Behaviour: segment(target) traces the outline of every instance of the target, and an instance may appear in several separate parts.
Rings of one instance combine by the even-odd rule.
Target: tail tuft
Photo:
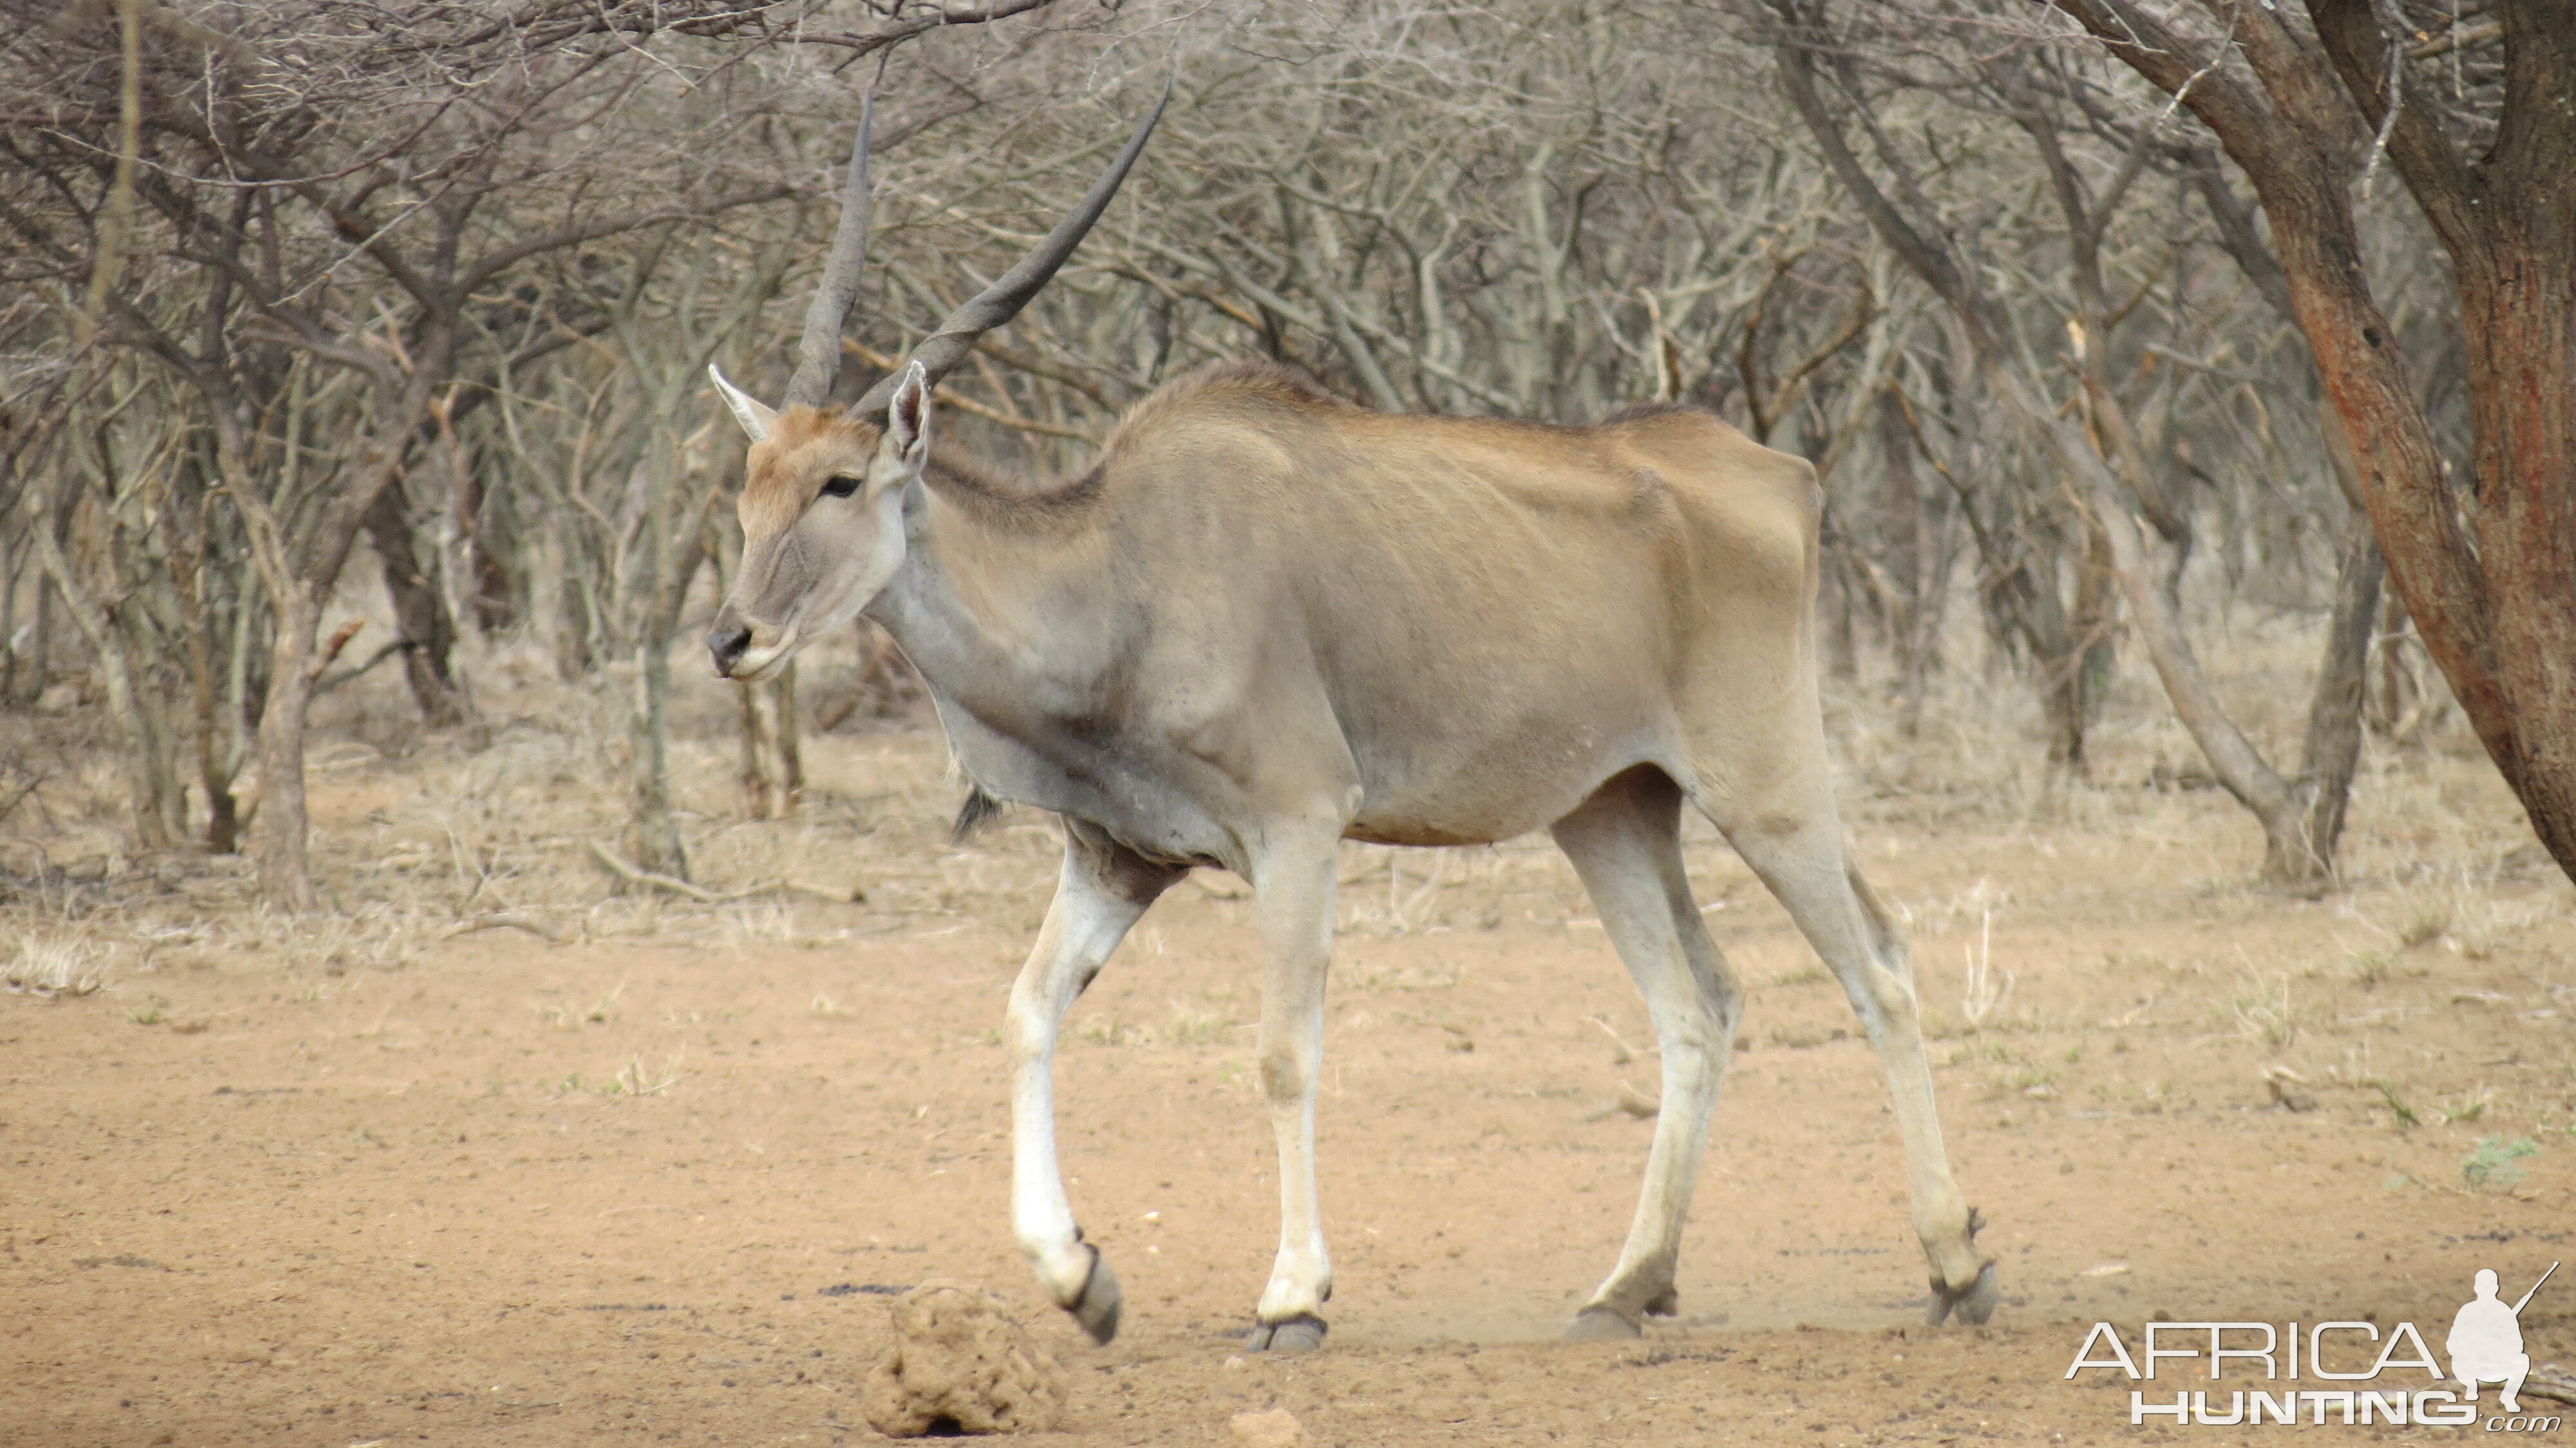
[[[970,786],[970,790],[960,809],[952,826],[951,839],[953,845],[963,845],[1000,815],[1004,809],[1002,803],[986,793],[978,786]]]

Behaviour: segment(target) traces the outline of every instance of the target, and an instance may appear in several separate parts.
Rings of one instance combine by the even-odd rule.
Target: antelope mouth
[[[724,677],[743,683],[766,683],[780,675],[795,652],[797,641],[793,635],[783,632],[776,641],[747,648],[722,671]]]
[[[741,616],[728,605],[705,639],[717,677],[748,683],[764,682],[777,676],[798,646],[801,634],[792,626],[780,627],[741,621]]]

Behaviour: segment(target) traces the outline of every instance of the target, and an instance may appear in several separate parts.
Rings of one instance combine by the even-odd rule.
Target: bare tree
[[[2576,186],[2576,26],[2554,0],[2493,0],[2478,13],[2388,0],[2310,0],[2304,11],[2219,0],[2192,8],[2149,0],[2049,0],[2107,50],[2207,127],[2254,186],[2393,580],[2480,738],[2561,869],[2576,877],[2576,652]],[[2472,440],[2466,457],[2444,456],[2421,383],[2364,263],[2363,208],[2369,180],[2384,155],[2440,240],[2457,296]]]
[[[2038,695],[2054,781],[2079,779],[2123,650],[2151,662],[2216,775],[2262,818],[2271,874],[2310,887],[2326,878],[2355,756],[2378,565],[2345,497],[2403,493],[2364,447],[2341,467],[2350,385],[2306,357],[2316,309],[2268,183],[2194,119],[2220,88],[2284,116],[2340,115],[2341,201],[2388,347],[2418,370],[2421,434],[2464,478],[2477,458],[2470,352],[2427,228],[2363,193],[2377,117],[2316,25],[2295,15],[2221,45],[2233,1],[1797,0],[1785,11],[1634,0],[1437,15],[1413,7],[1069,10],[1032,1],[855,11],[539,2],[516,19],[401,4],[344,35],[306,0],[250,10],[107,3],[29,12],[0,69],[0,225],[12,238],[0,357],[0,690],[27,701],[70,659],[118,695],[137,842],[235,842],[251,815],[272,899],[311,902],[297,766],[310,699],[375,664],[402,668],[424,724],[473,723],[478,649],[538,642],[621,720],[614,762],[635,859],[676,877],[690,869],[665,759],[676,728],[668,654],[736,553],[696,365],[716,355],[757,391],[779,390],[796,360],[761,347],[823,253],[812,206],[835,193],[870,74],[882,99],[870,290],[845,337],[848,398],[1011,260],[1100,158],[1100,113],[1142,79],[1178,76],[1171,125],[1122,211],[1010,327],[987,334],[939,389],[946,417],[996,461],[1079,464],[1144,393],[1188,367],[1259,352],[1376,407],[1582,422],[1639,399],[1692,401],[1815,463],[1825,488],[1823,641],[1842,690],[1882,690],[1910,733],[1974,621]],[[2218,708],[2184,623],[2239,604],[2328,615],[2305,737],[2272,746]],[[2502,140],[2511,26],[2401,12],[2423,31],[2398,88],[2459,146]],[[788,808],[799,784],[792,683],[734,701],[746,813]],[[2459,514],[2494,619],[2537,617],[2496,579],[2539,525],[2482,480]],[[2191,61],[2160,94],[2062,17],[2122,23],[2163,21]],[[364,539],[386,586],[397,636],[345,636],[345,562]],[[1805,65],[1810,105],[1772,103],[1778,62]],[[2437,657],[2461,638],[2456,610],[2424,628]],[[2388,134],[2392,163],[2423,149],[2403,124]]]
[[[598,107],[658,74],[634,41],[662,26],[735,19],[653,9],[553,11],[519,27],[431,7],[375,29],[322,28],[302,6],[232,13],[225,32],[158,10],[150,32],[130,4],[117,25],[77,22],[40,31],[20,52],[8,106],[25,125],[0,143],[0,158],[42,190],[44,210],[0,200],[0,218],[36,250],[88,267],[85,294],[64,287],[65,328],[79,358],[147,357],[192,388],[210,441],[212,489],[238,518],[275,623],[257,724],[261,822],[256,842],[263,893],[286,909],[313,908],[302,768],[307,711],[330,655],[320,636],[322,617],[359,531],[376,517],[380,548],[401,555],[400,516],[379,506],[471,355],[491,290],[531,261],[642,227],[712,215],[790,194],[783,181],[734,177],[666,143],[657,189],[645,167],[560,192],[565,164],[598,157]],[[347,373],[354,412],[326,466],[303,468],[299,442],[278,429],[317,364]],[[147,249],[202,300],[196,325],[181,332],[113,281]],[[399,567],[391,573],[407,619],[436,601]],[[565,341],[551,334],[529,345],[550,352]]]
[[[1988,280],[1996,265],[1971,242],[1926,223],[1923,180],[1866,105],[1854,113],[1881,177],[1861,160],[1826,92],[1829,68],[1834,89],[1857,100],[1864,86],[1849,51],[1856,37],[1819,6],[1776,0],[1780,81],[1836,175],[1891,249],[1954,309],[1984,383],[2069,478],[2103,544],[2130,617],[2175,709],[2219,780],[2256,818],[2265,832],[2267,880],[2309,890],[2328,881],[2360,742],[2361,685],[2380,562],[2363,539],[2343,550],[2336,618],[2321,662],[2302,768],[2288,777],[2275,768],[2219,704],[2185,629],[2177,588],[2192,536],[2192,507],[2168,440],[2151,439],[2111,372],[2116,333],[2157,284],[2150,273],[2127,299],[2114,296],[2103,252],[2122,199],[2162,158],[2154,120],[2109,131],[2110,164],[2088,173],[2069,153],[2084,118],[2070,124],[2051,100],[2075,87],[2023,47],[1994,48],[1990,31],[1975,36],[1953,93],[1980,97],[2027,137],[2063,227],[2066,281],[2063,361],[2076,387],[2062,405],[2043,388],[2027,324],[2015,318]],[[1907,28],[1908,59],[1923,62],[1922,14],[1887,17]]]

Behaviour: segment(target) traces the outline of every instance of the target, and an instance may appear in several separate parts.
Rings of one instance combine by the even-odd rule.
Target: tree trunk
[[[30,667],[18,701],[31,708],[39,702],[48,684],[56,626],[56,601],[61,589],[46,575],[40,559],[36,592],[36,616],[28,655]],[[68,510],[57,510],[52,523],[54,544],[58,549],[68,545],[70,517]],[[46,527],[46,520],[37,518],[38,528]]]
[[[471,711],[455,680],[450,657],[455,635],[454,624],[440,591],[421,567],[413,529],[400,485],[384,486],[366,515],[365,527],[378,558],[404,649],[404,664],[409,687],[427,728],[440,729],[464,725]]]
[[[2507,296],[2480,296],[2462,267],[2463,323],[2469,342],[2477,485],[2474,499],[2458,499],[2394,353],[2389,325],[2365,290],[2345,216],[2340,227],[2275,223],[2306,330],[2352,447],[2366,505],[2399,595],[2482,743],[2560,868],[2576,879],[2576,668],[2576,530],[2576,403],[2576,361],[2500,355],[2546,344],[2568,353],[2576,288],[2517,287]],[[2511,315],[2555,304],[2556,319]]]
[[[2394,583],[2430,655],[2449,678],[2481,740],[2502,768],[2514,755],[2511,721],[2493,677],[2490,641],[2477,623],[2485,608],[2450,485],[2426,420],[2394,354],[2393,330],[2367,292],[2348,211],[2333,225],[2342,197],[2302,197],[2273,210],[2277,242],[2324,385],[2352,452],[2356,480]]]
[[[642,868],[684,881],[690,879],[689,864],[669,798],[666,707],[669,688],[669,647],[687,585],[698,564],[700,542],[695,529],[687,541],[686,560],[674,558],[673,519],[678,452],[666,429],[657,433],[644,466],[645,498],[636,590],[645,607],[636,634],[638,696],[632,715],[631,756],[632,805],[627,842]]]
[[[482,541],[483,488],[467,450],[455,434],[452,402],[437,409],[430,453],[434,465],[447,477],[447,494],[438,540],[447,616],[458,627],[470,618],[478,633],[487,638],[508,628],[516,620],[508,582],[494,553]]]
[[[638,696],[632,718],[632,802],[627,844],[634,859],[643,869],[684,881],[690,879],[688,859],[671,804],[668,777],[666,701],[670,682],[666,638],[650,631],[638,644]]]
[[[201,746],[200,763],[201,782],[208,796],[209,812],[205,846],[210,854],[229,855],[239,853],[243,827],[238,800],[231,788],[232,778],[229,772],[221,772],[214,766],[212,745]]]
[[[746,813],[754,819],[779,819],[794,813],[800,804],[804,782],[799,745],[795,665],[791,662],[778,679],[764,684],[736,683],[740,719],[741,777]]]
[[[30,708],[40,702],[49,680],[53,639],[55,631],[55,600],[58,591],[49,579],[39,579],[36,616],[26,680],[21,699]]]
[[[2036,661],[2042,684],[2042,711],[2049,735],[2048,761],[2053,771],[2079,781],[2090,777],[2086,745],[2091,715],[2085,700],[2082,650],[2061,640],[2059,648]]]
[[[2339,563],[2336,600],[2311,702],[2297,790],[2306,799],[2305,855],[2330,868],[2335,858],[2362,743],[2368,664],[2384,566],[2366,517],[2356,514],[2348,523]],[[2293,857],[2276,862],[2267,855],[2266,875],[2296,877],[2301,863]]]
[[[1839,527],[1831,509],[1824,514],[1819,550],[1821,566],[1819,609],[1822,614],[1829,646],[1824,650],[1828,677],[1838,685],[1849,686],[1855,682],[1858,674],[1856,613],[1859,607],[1853,577],[1856,567],[1852,556],[1853,542]]]
[[[245,489],[235,492],[276,611],[267,685],[257,735],[260,787],[253,853],[261,894],[268,904],[299,915],[319,908],[319,893],[312,882],[304,753],[310,706],[318,679],[357,625],[350,625],[325,648],[318,636],[323,610],[364,519],[379,494],[391,488],[395,462],[382,456],[361,464],[361,480],[322,510],[300,568],[291,564],[273,512]]]
[[[2074,667],[2074,684],[2087,726],[2099,721],[2116,673],[2117,661],[2114,562],[2107,537],[2098,523],[2088,521],[2085,527],[2085,551],[2074,561],[2077,577],[2076,601],[2070,623],[2071,645],[2081,651]]]
[[[204,513],[199,511],[196,531],[183,533],[169,551],[176,598],[186,636],[182,648],[193,706],[198,781],[209,803],[205,843],[210,854],[233,854],[239,851],[242,822],[232,785],[244,755],[235,745],[239,734],[239,694],[225,687],[235,683],[228,647],[220,673],[215,650],[228,642],[237,648],[250,626],[246,608],[211,606],[217,595],[208,578]]]
[[[2501,216],[2492,227],[2493,266],[2461,270],[2461,305],[2468,346],[2474,476],[2477,488],[2475,564],[2481,574],[2502,728],[2479,732],[2507,745],[2495,760],[2531,818],[2531,825],[2565,871],[2576,879],[2576,237],[2539,237]],[[2552,186],[2576,186],[2576,146],[2571,146]],[[2576,27],[2576,13],[2561,5],[2558,23]]]
[[[336,648],[325,650],[317,637],[323,610],[368,513],[391,483],[416,410],[358,444],[366,456],[352,465],[358,477],[325,503],[296,552],[267,500],[248,484],[238,434],[219,438],[219,465],[252,542],[252,554],[276,612],[269,673],[256,736],[261,789],[253,852],[261,894],[269,905],[294,913],[309,913],[320,903],[311,876],[303,751],[310,706],[318,679]],[[419,406],[416,393],[406,399],[413,410]]]
[[[188,843],[188,807],[182,758],[184,731],[178,718],[178,702],[152,638],[153,623],[141,616],[147,606],[139,599],[131,599],[109,617],[110,627],[119,638],[120,670],[127,680],[124,711],[137,746],[142,795],[137,807],[137,841],[147,849],[173,849]]]
[[[2011,633],[2003,642],[2018,640],[2037,688],[2048,741],[2047,758],[2052,774],[2084,779],[2089,769],[2086,746],[2090,717],[2085,704],[2082,675],[2083,649],[2070,635],[2064,603],[2055,590],[2054,561],[2047,558],[2011,558],[1989,528],[1971,526],[1982,560],[1994,581],[1988,587],[1990,617],[1999,612]],[[1959,506],[1973,524],[1972,503],[1963,496]]]
[[[35,495],[35,536],[41,560],[73,621],[97,657],[107,687],[109,714],[126,735],[124,762],[128,788],[129,818],[138,848],[163,851],[185,840],[184,801],[166,755],[163,711],[147,708],[141,699],[121,623],[84,591],[61,544],[68,534],[69,509],[62,507],[60,496]]]
[[[309,823],[303,755],[305,732],[313,686],[322,667],[317,639],[321,605],[314,588],[298,579],[276,603],[277,623],[272,647],[269,683],[258,738],[260,796],[253,854],[261,894],[266,903],[294,915],[317,910],[320,898],[311,878],[308,844]]]
[[[2422,689],[2404,652],[2412,627],[2402,599],[2392,590],[2383,590],[2379,628],[2374,644],[2378,660],[2379,683],[2365,714],[2370,730],[2395,744],[2411,743],[2415,724],[2419,723],[2419,697]]]
[[[22,545],[11,545],[5,575],[0,575],[0,710],[10,709],[19,703],[18,675],[20,666],[19,639],[17,635],[17,609],[23,578],[30,570],[34,573],[39,594],[43,588],[41,564],[35,564],[31,570],[26,565],[32,554],[32,541]]]
[[[1878,401],[1878,442],[1884,469],[1888,531],[1892,543],[1889,572],[1899,603],[1890,625],[1897,677],[1900,734],[1907,739],[1917,738],[1931,679],[1941,668],[1940,636],[1950,579],[1949,538],[1943,523],[1948,511],[1927,505],[1915,467],[1916,444],[1899,395],[1892,386],[1881,390]]]

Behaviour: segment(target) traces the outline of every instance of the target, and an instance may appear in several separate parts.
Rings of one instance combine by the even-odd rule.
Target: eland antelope
[[[885,627],[924,680],[971,793],[961,827],[998,799],[1054,812],[1064,835],[1060,883],[1009,1000],[1014,1234],[1049,1296],[1103,1343],[1120,1324],[1118,1279],[1078,1228],[1057,1164],[1051,1066],[1062,1018],[1149,906],[1194,866],[1236,871],[1254,889],[1260,951],[1259,1077],[1280,1154],[1281,1237],[1248,1346],[1299,1351],[1320,1345],[1332,1280],[1314,1179],[1314,1124],[1339,841],[1446,847],[1497,842],[1545,827],[1572,863],[1648,1005],[1661,1047],[1662,1105],[1625,1250],[1567,1330],[1570,1338],[1635,1337],[1645,1316],[1675,1312],[1678,1247],[1744,997],[1693,902],[1677,831],[1685,803],[1710,819],[1780,901],[1841,984],[1884,1065],[1906,1158],[1914,1227],[1930,1264],[1930,1320],[1986,1321],[1998,1300],[1993,1267],[1946,1159],[1903,936],[1851,857],[1831,789],[1815,658],[1819,487],[1812,469],[1698,410],[1651,405],[1587,427],[1368,412],[1267,364],[1224,365],[1166,385],[1127,413],[1087,471],[1043,482],[997,476],[935,441],[931,389],[983,331],[1006,321],[1046,282],[1108,203],[1161,113],[1158,105],[1073,215],[852,408],[825,406],[867,229],[864,120],[839,230],[782,410],[714,381],[751,440],[741,504],[743,563],[707,640],[721,676],[771,678],[801,646],[866,616]]]

